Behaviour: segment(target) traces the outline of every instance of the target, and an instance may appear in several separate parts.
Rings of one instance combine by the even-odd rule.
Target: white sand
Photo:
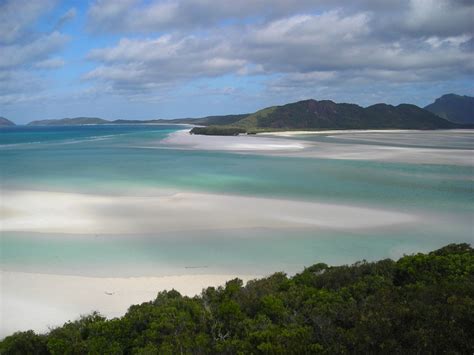
[[[288,200],[188,192],[165,194],[165,192],[157,193],[151,190],[149,197],[137,196],[103,196],[61,192],[29,191],[4,191],[0,208],[0,231],[17,231],[90,234],[127,233],[158,233],[162,232],[238,228],[326,228],[349,230],[397,225],[415,222],[419,217],[401,212],[332,204]]]
[[[75,320],[82,314],[89,314],[93,311],[98,311],[103,315],[110,318],[123,315],[130,305],[142,303],[154,299],[159,291],[175,289],[184,295],[192,296],[198,294],[206,287],[223,285],[226,281],[238,277],[245,282],[258,277],[254,275],[189,275],[157,277],[121,278],[95,278],[91,277],[5,272],[1,271],[0,276],[0,339],[16,331],[32,329],[38,332],[46,332],[49,327],[58,326],[69,320]]]
[[[174,148],[211,150],[284,156],[330,159],[381,161],[422,164],[437,164],[474,166],[474,155],[472,149],[453,149],[392,146],[342,143],[327,141],[321,142],[293,138],[298,136],[302,137],[318,135],[335,135],[340,138],[358,139],[360,134],[365,134],[364,140],[370,142],[369,136],[374,135],[377,139],[374,143],[388,141],[396,141],[400,139],[400,143],[410,143],[417,139],[413,135],[433,136],[435,143],[438,135],[443,134],[454,139],[458,136],[473,134],[474,130],[423,131],[409,130],[341,130],[319,131],[292,131],[261,133],[256,136],[216,136],[190,135],[186,129],[171,134],[164,140],[160,142]],[[403,137],[395,134],[407,134]],[[156,147],[141,147],[143,148],[157,148]]]
[[[420,164],[464,165],[469,166],[474,166],[474,155],[472,150],[466,149],[444,149],[424,148],[383,146],[356,144],[349,144],[327,143],[314,142],[309,149],[292,155],[283,153],[278,155],[330,159],[359,160],[393,162]]]
[[[271,136],[275,136],[288,137],[304,135],[319,135],[337,134],[360,133],[392,133],[409,132],[413,132],[416,130],[402,130],[393,129],[389,130],[333,130],[309,131],[311,130],[303,131],[305,130],[299,131],[292,131],[270,132],[266,132],[258,133],[258,135]]]
[[[304,142],[299,141],[260,137],[253,135],[223,136],[216,136],[194,135],[189,134],[189,130],[181,130],[171,134],[160,143],[175,147],[185,147],[189,149],[213,150],[234,151],[296,151],[304,149],[305,145]]]

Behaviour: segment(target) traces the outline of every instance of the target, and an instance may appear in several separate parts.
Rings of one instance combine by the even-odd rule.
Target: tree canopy
[[[404,354],[427,353],[472,354],[474,350],[474,250],[467,244],[452,244],[430,253],[405,256],[395,262],[389,259],[373,262],[362,261],[350,266],[330,266],[320,263],[307,268],[293,277],[288,277],[283,273],[277,273],[265,278],[248,282],[245,287],[240,279],[235,279],[218,288],[209,287],[196,297],[184,297],[174,290],[160,292],[153,301],[131,306],[123,317],[108,320],[96,312],[43,334],[36,334],[32,331],[14,333],[0,343],[1,354],[239,354],[256,354],[260,353],[285,354],[399,353]]]

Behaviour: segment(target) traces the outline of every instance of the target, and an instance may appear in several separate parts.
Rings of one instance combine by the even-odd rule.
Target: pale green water
[[[473,238],[473,170],[471,166],[415,164],[287,157],[171,149],[163,144],[160,149],[146,149],[136,147],[165,138],[168,133],[183,127],[172,126],[136,127],[132,126],[89,126],[79,127],[16,128],[11,130],[0,130],[0,160],[2,189],[26,189],[96,193],[142,194],[149,188],[169,188],[254,196],[274,197],[367,206],[405,212],[420,211],[427,217],[420,225],[352,232],[325,230],[274,230],[270,229],[219,231],[206,231],[160,235],[98,236],[79,236],[9,232],[1,235],[1,265],[3,269],[73,274],[114,275],[157,275],[183,273],[218,273],[227,272],[260,274],[280,270],[295,272],[308,265],[321,261],[336,264],[353,262],[359,260],[401,256],[404,252],[427,251],[451,242],[471,242]],[[444,135],[441,145],[439,136],[425,134],[420,144],[448,149],[472,148],[473,139],[468,136],[461,141],[454,136],[449,144],[449,135]],[[367,144],[380,144],[372,141]]]

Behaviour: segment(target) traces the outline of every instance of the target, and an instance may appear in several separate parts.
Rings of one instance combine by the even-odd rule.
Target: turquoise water
[[[19,127],[0,130],[1,190],[24,189],[110,194],[137,194],[152,193],[150,188],[161,188],[335,203],[386,209],[406,212],[421,211],[427,219],[417,227],[410,226],[366,231],[344,232],[329,230],[281,230],[270,229],[210,231],[156,235],[113,235],[106,238],[100,237],[29,233],[10,231],[1,234],[1,266],[6,269],[59,273],[111,275],[173,274],[185,272],[208,273],[235,272],[260,274],[278,270],[295,272],[305,266],[321,261],[335,264],[387,257],[398,257],[405,252],[424,251],[452,242],[473,241],[473,166],[440,165],[287,157],[177,149],[158,142],[183,126],[108,126],[70,127]],[[445,137],[442,145],[447,149],[459,149],[459,140],[453,139],[453,144]],[[424,135],[422,145],[435,146],[438,138],[434,137],[432,142]],[[472,147],[472,139],[462,140],[462,148]],[[148,144],[157,149],[140,148]]]

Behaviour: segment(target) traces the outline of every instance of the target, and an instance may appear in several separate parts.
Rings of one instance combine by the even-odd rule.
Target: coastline
[[[183,295],[192,297],[200,293],[204,288],[222,286],[227,281],[238,277],[245,282],[260,277],[260,275],[240,275],[228,274],[216,275],[208,274],[153,277],[108,278],[60,275],[4,271],[0,271],[0,281],[3,289],[0,295],[0,314],[0,339],[17,331],[25,331],[30,329],[40,333],[47,332],[50,327],[59,326],[68,321],[78,319],[80,315],[86,315],[96,311],[109,318],[117,317],[123,315],[131,305],[153,300],[160,291],[175,289]]]
[[[288,131],[259,133],[255,135],[221,136],[199,135],[191,135],[188,130],[181,130],[172,133],[158,143],[176,149],[193,149],[232,152],[246,154],[256,154],[292,157],[327,159],[358,160],[419,164],[438,164],[474,166],[474,159],[472,159],[472,149],[447,149],[443,147],[432,147],[377,144],[367,144],[368,142],[347,143],[329,140],[324,141],[310,140],[310,136],[326,136],[330,139],[335,137],[342,138],[365,134],[369,135],[376,134],[388,137],[395,133],[401,142],[414,134],[474,134],[474,130],[470,129],[454,130],[345,130],[317,131]],[[150,149],[157,149],[159,146],[139,146],[139,148]]]

